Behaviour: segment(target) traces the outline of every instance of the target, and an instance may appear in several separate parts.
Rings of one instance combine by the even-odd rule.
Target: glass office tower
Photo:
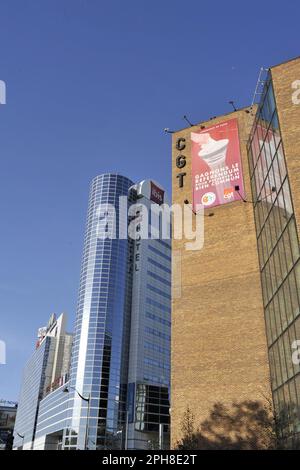
[[[68,374],[70,366],[70,359],[73,335],[66,332],[66,314],[61,314],[57,319],[55,314],[52,314],[50,318],[47,326],[38,329],[38,339],[35,350],[25,366],[14,431],[14,441],[13,445],[15,449],[22,449],[29,450],[33,449],[36,443],[36,435],[37,423],[40,410],[40,404],[44,397],[54,390],[60,387],[68,380]],[[46,425],[49,434],[49,420]]]
[[[142,448],[158,445],[159,425],[167,443],[169,418],[170,350],[170,275],[171,271],[170,240],[161,240],[159,233],[156,240],[149,240],[150,230],[150,220],[141,225],[136,210],[143,203],[147,210],[153,205],[160,207],[164,201],[164,190],[152,181],[147,180],[135,185],[127,178],[117,174],[106,174],[95,177],[91,184],[85,235],[69,380],[54,388],[47,388],[39,405],[33,449],[38,450],[54,450]],[[128,227],[132,223],[139,234],[140,229],[146,236],[145,240],[128,236]]]
[[[84,247],[70,379],[68,390],[70,401],[68,408],[69,422],[64,434],[64,449],[79,449],[148,448],[150,442],[158,441],[159,423],[163,424],[167,440],[169,417],[169,404],[168,389],[170,381],[170,263],[170,240],[138,240],[127,236],[128,225],[136,215],[128,216],[128,208],[137,201],[149,209],[154,202],[150,200],[153,190],[156,197],[164,198],[164,191],[156,184],[147,180],[137,185],[125,177],[115,174],[104,174],[93,179],[91,187]],[[148,220],[145,227],[147,239],[151,235]],[[141,230],[138,222],[136,230]]]
[[[170,220],[167,219],[163,204],[167,204],[166,196],[163,189],[152,181],[146,180],[137,184],[132,188],[137,194],[136,210],[139,214],[139,222],[136,226],[137,233],[143,233],[148,237],[143,239],[140,235],[132,243],[132,296],[128,383],[128,400],[127,447],[135,449],[156,448],[169,448],[169,426],[170,418],[169,414],[170,360],[171,318],[171,259]],[[163,238],[162,227],[164,219],[167,237]],[[143,209],[147,209],[148,217],[143,213]],[[152,197],[151,192],[157,197]]]
[[[263,296],[271,378],[271,383],[279,435],[288,447],[296,447],[300,442],[300,364],[293,363],[294,341],[300,338],[300,252],[295,213],[291,194],[290,181],[276,103],[271,69],[267,78],[248,145],[248,150],[257,239]],[[294,168],[288,168],[292,173]]]
[[[14,448],[28,450],[32,449],[35,436],[35,432],[39,406],[39,402],[45,391],[45,389],[49,382],[55,349],[55,338],[47,336],[42,343],[34,352],[31,357],[27,362],[23,375],[22,385],[14,430]]]
[[[128,269],[128,239],[117,236],[120,230],[127,229],[127,204],[129,204],[128,191],[133,183],[127,178],[117,174],[105,174],[95,177],[91,184],[79,292],[70,377],[69,391],[72,402],[69,412],[70,423],[65,435],[65,448],[90,448],[114,447],[117,440],[119,427],[125,418],[128,357],[127,353],[130,322],[130,279],[127,275]],[[120,196],[124,196],[125,204],[125,218],[120,220]],[[111,229],[116,230],[115,237],[104,238],[101,234]],[[114,225],[113,214],[109,213],[108,204],[115,208],[116,225]],[[88,400],[82,399],[78,393]]]
[[[150,234],[150,219],[140,224],[137,212],[141,202],[148,211],[153,203],[158,207],[164,200],[164,190],[148,179],[134,186],[129,179],[117,174],[105,174],[95,178],[91,185],[79,294],[70,377],[68,388],[69,400],[61,409],[67,409],[67,424],[64,434],[63,449],[90,449],[147,448],[158,443],[159,425],[164,423],[165,443],[167,442],[169,418],[170,350],[170,240],[148,240]],[[136,230],[144,232],[145,240],[128,237],[128,224],[136,224]]]

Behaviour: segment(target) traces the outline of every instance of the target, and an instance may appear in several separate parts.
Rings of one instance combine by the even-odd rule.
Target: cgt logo
[[[154,202],[160,205],[163,204],[164,200],[164,191],[157,186],[152,182],[151,183],[151,195],[150,199]]]
[[[5,105],[6,103],[6,85],[4,81],[2,80],[0,80],[0,105]]]
[[[227,200],[234,199],[234,188],[232,187],[228,188],[225,188],[224,191],[224,199]]]

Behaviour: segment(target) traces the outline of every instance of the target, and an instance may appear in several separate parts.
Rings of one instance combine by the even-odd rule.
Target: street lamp
[[[121,434],[120,443],[120,447],[122,450],[123,438],[123,433],[125,429],[124,447],[124,450],[128,450],[128,432],[129,418],[129,414],[128,410],[125,411],[126,415],[125,422],[125,427],[123,423],[123,428],[116,432],[116,434]]]
[[[18,432],[16,433],[18,436],[19,437],[22,439],[22,448],[23,450],[24,443],[24,439],[25,435],[26,434],[22,435]]]
[[[116,435],[121,434],[120,441],[120,450],[122,450],[122,443],[123,435],[123,431],[122,429],[118,431],[117,430]]]
[[[164,424],[160,423],[159,424],[159,450],[163,450],[164,445],[163,440],[164,436],[163,432],[164,434]]]
[[[70,389],[74,390],[80,398],[84,401],[88,403],[87,414],[87,418],[85,436],[85,450],[88,450],[88,429],[89,423],[90,405],[91,397],[90,393],[88,397],[84,397],[75,387],[69,386],[71,387],[66,386],[63,390],[63,392],[68,393]]]
[[[129,413],[127,409],[126,412],[126,420],[125,437],[125,442],[124,449],[127,450],[128,450],[128,433],[129,417]]]

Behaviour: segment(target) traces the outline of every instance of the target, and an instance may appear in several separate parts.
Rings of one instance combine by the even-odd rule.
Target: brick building
[[[241,405],[247,401],[263,407],[268,406],[268,398],[272,395],[277,416],[281,416],[280,435],[288,446],[295,446],[300,432],[300,367],[295,360],[296,340],[300,338],[300,259],[299,242],[300,198],[298,190],[300,185],[300,58],[269,68],[259,104],[181,130],[173,134],[172,149],[172,168],[173,204],[201,203],[204,207],[204,247],[197,251],[185,250],[185,240],[172,239],[173,261],[181,260],[181,293],[173,291],[172,310],[172,336],[171,425],[173,447],[182,436],[181,423],[187,407],[194,413],[196,426],[207,420],[217,403],[227,406]],[[222,146],[226,156],[227,173],[220,178],[220,169],[215,163],[218,151],[212,150]],[[240,163],[228,164],[229,151],[236,157],[239,153]],[[236,147],[231,144],[233,126],[237,126]],[[200,174],[199,157],[208,169]],[[238,166],[239,175],[231,178],[230,173]],[[214,131],[220,137],[214,140],[210,138]]]

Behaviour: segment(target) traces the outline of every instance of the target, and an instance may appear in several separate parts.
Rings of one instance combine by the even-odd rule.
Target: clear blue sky
[[[234,99],[237,106],[245,106],[251,102],[260,66],[270,66],[300,54],[299,27],[300,6],[295,2],[278,3],[271,1],[250,1],[205,2],[198,0],[109,0],[2,0],[0,7],[0,79],[7,83],[7,104],[0,107],[0,140],[1,170],[0,174],[1,246],[0,269],[0,338],[7,342],[7,366],[0,365],[0,397],[12,400],[18,398],[23,365],[34,348],[37,328],[45,324],[52,312],[67,311],[71,330],[74,321],[89,183],[93,176],[104,172],[117,171],[135,180],[151,177],[159,181],[169,190],[171,181],[171,160],[170,137],[163,133],[163,127],[178,128],[186,126],[181,117],[186,113],[194,123],[231,110],[227,100]]]

